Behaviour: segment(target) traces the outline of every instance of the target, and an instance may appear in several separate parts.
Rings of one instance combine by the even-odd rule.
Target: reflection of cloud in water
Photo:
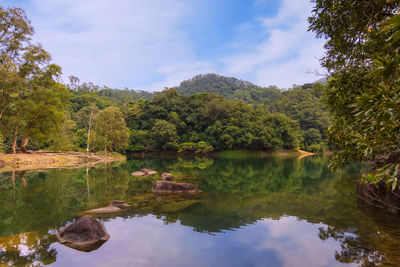
[[[241,242],[236,242],[236,234],[241,231],[246,231],[246,227],[236,231],[230,231],[214,235],[210,235],[193,231],[190,227],[184,226],[178,223],[165,225],[163,221],[152,216],[146,216],[138,218],[126,219],[118,218],[104,223],[111,238],[99,249],[88,253],[80,252],[63,246],[57,243],[53,245],[58,250],[57,265],[68,266],[264,266],[266,262],[270,262],[274,266],[280,266],[279,260],[272,250],[257,250]]]
[[[335,260],[335,251],[340,251],[340,243],[333,240],[322,240],[318,238],[319,228],[326,225],[320,223],[318,224],[312,224],[305,221],[299,220],[295,217],[283,217],[278,220],[267,219],[258,222],[266,227],[269,234],[259,248],[262,249],[274,249],[283,263],[283,266],[336,266],[343,265]]]
[[[265,219],[238,229],[212,235],[197,232],[190,228],[177,223],[165,225],[163,221],[152,216],[127,219],[118,218],[104,223],[111,237],[102,247],[95,251],[88,253],[79,252],[62,246],[58,244],[54,244],[58,251],[57,264],[65,266],[198,266],[330,266],[341,265],[335,259],[335,251],[340,249],[340,243],[333,240],[322,240],[318,238],[319,227],[324,226],[323,224],[312,224],[305,221],[299,221],[294,217],[283,217],[279,220]]]

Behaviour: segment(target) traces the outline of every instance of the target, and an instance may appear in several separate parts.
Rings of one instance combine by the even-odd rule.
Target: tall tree
[[[399,1],[389,0],[385,1],[357,0],[316,0],[313,15],[309,18],[310,30],[314,31],[318,36],[326,39],[325,47],[327,51],[326,55],[322,60],[322,65],[326,67],[331,77],[327,97],[327,102],[334,117],[333,123],[329,132],[331,140],[342,150],[337,154],[332,164],[336,165],[343,164],[352,159],[359,159],[368,160],[378,155],[385,158],[385,172],[377,171],[376,180],[387,179],[394,186],[399,176],[400,152],[400,73],[399,38],[400,30],[398,23]]]
[[[129,129],[125,125],[125,121],[119,108],[115,107],[109,107],[97,113],[96,120],[95,118],[96,123],[94,131],[94,144],[98,149],[103,148],[105,152],[109,150],[122,150],[128,147],[129,141]]]
[[[10,136],[12,140],[11,152],[15,153],[17,149],[17,141],[21,138],[20,150],[24,153],[31,138],[38,144],[50,139],[53,132],[59,130],[59,123],[63,118],[65,104],[68,94],[64,86],[56,82],[61,73],[61,68],[54,64],[50,64],[51,56],[38,44],[30,43],[34,31],[23,10],[18,8],[11,8],[5,9],[0,6],[0,84],[1,88],[0,105],[0,123],[3,134]],[[6,115],[7,120],[3,120]]]
[[[99,110],[95,104],[91,104],[90,106],[86,106],[80,109],[76,114],[76,118],[78,122],[78,123],[83,124],[86,130],[87,135],[86,144],[86,152],[90,152],[91,135],[93,126],[95,122],[95,118]]]
[[[151,138],[154,148],[158,149],[167,150],[177,150],[178,146],[178,137],[175,125],[171,123],[164,120],[157,120],[153,128],[152,129]]]
[[[24,85],[24,79],[18,75],[19,67],[23,61],[24,52],[32,46],[30,41],[34,31],[24,11],[19,8],[8,8],[6,9],[0,6],[0,84],[1,88],[0,111],[0,119],[1,121],[5,109],[10,100],[10,96],[17,91],[19,87]]]

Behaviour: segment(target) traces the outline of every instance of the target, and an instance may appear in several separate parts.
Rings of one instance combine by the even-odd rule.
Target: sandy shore
[[[100,163],[126,160],[126,156],[116,153],[93,153],[71,152],[33,152],[35,153],[19,154],[0,154],[0,172],[12,171],[16,170],[20,171],[65,168],[75,168],[94,165]]]
[[[314,155],[316,154],[314,153],[313,153],[301,150],[279,150],[273,153],[276,155],[282,157],[295,157],[299,159]]]

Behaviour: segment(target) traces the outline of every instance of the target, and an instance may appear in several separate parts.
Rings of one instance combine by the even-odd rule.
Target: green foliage
[[[151,132],[150,137],[150,138],[153,148],[157,149],[168,150],[177,150],[178,146],[178,136],[176,130],[176,126],[171,123],[164,120],[157,120],[154,125]]]
[[[150,150],[150,131],[142,130],[138,130],[130,129],[130,143],[129,150],[134,151],[146,151]]]
[[[393,152],[400,151],[399,135],[400,131],[400,78],[399,34],[400,30],[398,1],[371,1],[365,0],[340,1],[316,0],[313,15],[309,20],[311,29],[320,37],[324,37],[327,41],[325,45],[327,53],[322,62],[331,72],[331,77],[327,94],[327,103],[334,117],[333,124],[329,131],[330,140],[340,148],[341,152],[336,154],[332,165],[336,166],[347,163],[353,159],[367,160],[379,155],[389,155]]]
[[[326,93],[326,89],[327,85],[322,83],[315,83],[313,84],[306,87],[308,88],[297,87],[283,92],[281,97],[272,105],[272,110],[280,112],[286,115],[292,119],[298,121],[301,129],[304,142],[300,144],[303,149],[308,150],[308,147],[313,144],[325,143],[326,139],[326,131],[331,122],[331,117],[324,102],[324,98]]]
[[[94,133],[93,142],[96,149],[104,149],[104,151],[113,150],[123,150],[127,148],[129,143],[129,129],[125,125],[125,121],[120,110],[115,107],[109,107],[104,110],[97,113],[95,126]]]
[[[319,143],[322,142],[322,138],[319,130],[314,128],[310,128],[306,130],[304,134],[304,144],[307,146],[309,146],[315,143]]]
[[[131,143],[136,150],[140,147],[155,150],[178,150],[178,144],[182,144],[181,149],[196,151],[194,144],[203,141],[217,150],[234,149],[272,149],[278,147],[293,148],[298,147],[301,142],[302,138],[298,123],[283,114],[271,114],[263,109],[256,109],[251,105],[241,102],[235,102],[218,95],[205,93],[187,96],[178,94],[176,90],[172,88],[159,93],[150,101],[141,101],[129,104],[124,108],[128,126],[135,131],[151,131],[150,138],[144,137],[148,141],[131,139]],[[145,142],[150,143],[151,147],[138,145]],[[202,149],[209,150],[206,146]]]
[[[21,151],[25,151],[26,147],[35,149],[44,148],[64,150],[86,149],[86,151],[101,150],[122,150],[127,148],[133,151],[166,150],[191,151],[201,153],[213,150],[240,149],[252,149],[271,150],[278,147],[291,148],[306,148],[325,144],[325,131],[330,122],[321,100],[325,94],[323,84],[307,84],[302,87],[289,89],[283,92],[274,86],[264,88],[245,81],[213,74],[199,75],[182,83],[177,89],[171,88],[154,93],[126,89],[122,90],[97,85],[90,82],[80,82],[79,78],[70,75],[69,83],[65,86],[57,82],[61,74],[61,67],[50,63],[51,57],[40,45],[31,43],[33,29],[23,10],[17,8],[0,9],[0,15],[0,46],[0,131],[6,144],[13,147],[15,153],[18,145]],[[318,129],[319,135],[314,131],[308,129]]]
[[[319,153],[323,152],[327,150],[327,146],[323,143],[314,143],[306,147],[307,151],[315,153]]]
[[[37,147],[49,142],[62,130],[61,124],[64,120],[65,110],[69,95],[65,86],[55,81],[61,76],[61,67],[50,63],[51,56],[44,50],[40,44],[33,44],[31,40],[33,29],[23,10],[18,8],[6,8],[0,7],[0,81],[1,87],[0,122],[0,130],[5,137],[7,143],[12,144],[12,153],[17,151],[17,141],[21,139],[20,150],[24,152],[30,141]]]
[[[179,153],[184,152],[204,153],[207,153],[213,151],[213,147],[209,145],[205,142],[203,141],[201,141],[197,143],[193,142],[188,142],[182,143],[178,145],[178,151]]]
[[[78,149],[75,145],[75,143],[78,138],[78,136],[76,132],[76,124],[74,120],[71,118],[70,112],[66,111],[64,113],[64,118],[61,122],[60,129],[59,131],[55,131],[52,143],[49,147],[49,150],[62,151],[75,151]]]
[[[266,88],[257,86],[249,82],[239,80],[233,77],[226,77],[215,74],[207,74],[203,75],[198,75],[189,80],[183,81],[177,89],[179,93],[186,95],[191,95],[205,92],[206,93],[215,93],[224,96],[229,99],[237,101],[241,100],[248,103],[269,103],[279,98],[281,92],[276,86],[271,86]]]

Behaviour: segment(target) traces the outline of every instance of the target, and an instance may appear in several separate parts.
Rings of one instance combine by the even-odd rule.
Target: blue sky
[[[65,81],[70,74],[79,77],[81,81],[91,81],[96,84],[117,88],[125,88],[154,91],[178,85],[181,81],[203,73],[213,73],[240,78],[262,86],[275,85],[284,89],[296,84],[314,81],[320,78],[309,72],[321,71],[318,60],[323,54],[323,40],[315,39],[313,33],[307,32],[307,18],[311,13],[312,4],[306,0],[112,0],[5,0],[3,5],[23,7],[35,28],[34,40],[41,43],[51,54],[54,62],[62,67]]]

